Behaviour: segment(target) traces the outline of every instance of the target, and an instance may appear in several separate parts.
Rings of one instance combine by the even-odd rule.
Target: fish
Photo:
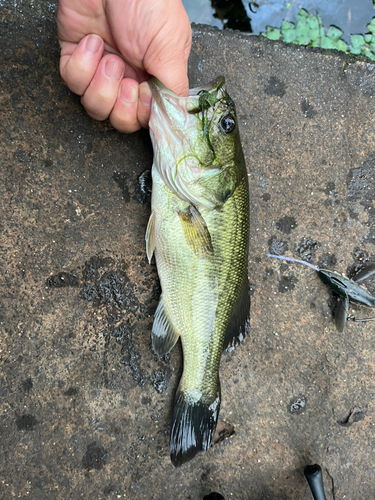
[[[189,97],[180,97],[164,86],[159,80],[153,78],[149,81],[152,92],[152,105],[149,126],[153,149],[151,212],[146,232],[146,250],[149,263],[154,254],[162,292],[154,317],[151,335],[153,351],[160,356],[168,354],[180,337],[183,351],[183,372],[175,395],[170,437],[170,455],[173,466],[178,467],[192,459],[198,452],[209,450],[215,430],[221,403],[219,368],[222,353],[231,350],[243,340],[249,329],[250,298],[248,276],[249,216],[249,191],[247,170],[241,145],[235,105],[226,90],[224,77],[219,77],[207,85],[189,90]]]
[[[338,297],[337,307],[334,314],[335,318],[335,323],[337,331],[341,333],[344,329],[348,318],[349,302],[355,303],[369,307],[375,307],[375,297],[370,294],[360,283],[375,273],[375,263],[370,264],[362,269],[351,279],[340,273],[326,269],[321,269],[308,262],[288,257],[270,254],[266,254],[266,256],[303,264],[308,266],[316,271],[321,279]],[[354,318],[355,321],[370,321],[375,320],[375,318],[358,319]]]

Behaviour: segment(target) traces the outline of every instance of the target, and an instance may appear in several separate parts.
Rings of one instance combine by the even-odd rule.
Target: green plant
[[[343,31],[336,27],[331,25],[327,30],[323,25],[319,15],[314,16],[310,14],[305,10],[301,9],[298,14],[296,24],[287,21],[283,21],[280,28],[267,26],[267,31],[261,34],[271,40],[277,40],[281,39],[285,42],[327,49],[334,49],[355,54],[361,54],[366,56],[372,60],[375,60],[375,16],[367,26],[369,33],[362,35],[351,35],[351,45],[348,45],[342,38]]]

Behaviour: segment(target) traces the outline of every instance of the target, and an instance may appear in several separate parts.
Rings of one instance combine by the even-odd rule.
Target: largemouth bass
[[[193,458],[197,452],[209,449],[215,430],[220,407],[219,365],[222,352],[233,348],[242,341],[248,330],[250,301],[248,279],[249,205],[248,178],[241,145],[234,103],[224,88],[224,78],[220,77],[204,87],[191,90],[189,97],[179,97],[155,79],[151,80],[153,100],[149,126],[154,152],[152,172],[152,210],[146,233],[146,247],[149,261],[155,256],[162,292],[159,304],[155,313],[152,331],[152,347],[158,355],[168,354],[180,336],[183,350],[183,372],[175,398],[170,441],[171,462],[177,467]]]

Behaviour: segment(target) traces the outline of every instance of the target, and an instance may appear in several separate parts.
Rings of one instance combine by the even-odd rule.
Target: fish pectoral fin
[[[197,255],[207,257],[213,255],[213,250],[211,238],[208,228],[201,214],[193,205],[191,205],[184,211],[178,211],[179,218],[185,235],[186,240],[193,252]]]
[[[225,352],[230,352],[241,343],[248,333],[250,325],[249,319],[250,313],[250,298],[248,278],[246,276],[243,281],[243,283],[240,296],[233,311],[227,327],[224,339],[223,350]]]
[[[347,295],[343,296],[339,296],[337,306],[335,312],[335,322],[337,331],[341,333],[344,329],[347,321],[348,312],[349,308],[349,297],[350,296]]]
[[[369,277],[373,274],[375,273],[375,263],[372,263],[359,271],[352,279],[356,282],[358,283],[364,280]]]
[[[146,244],[146,249],[147,257],[150,264],[155,248],[155,214],[156,213],[152,212],[149,219],[147,227],[145,236]]]
[[[161,298],[155,313],[151,336],[152,342],[152,347],[155,353],[161,356],[167,354],[174,346],[178,340],[179,336],[175,331],[170,322],[167,316],[165,309],[165,304],[161,296]]]

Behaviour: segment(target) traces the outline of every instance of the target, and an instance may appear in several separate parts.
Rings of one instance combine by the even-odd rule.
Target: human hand
[[[151,92],[147,82],[149,75],[157,77],[165,85],[179,95],[188,95],[187,62],[191,46],[191,33],[190,24],[181,0],[59,0],[57,21],[59,41],[61,49],[60,66],[61,76],[72,91],[82,96],[81,101],[89,115],[98,120],[104,120],[108,118],[114,127],[123,132],[132,132],[147,126],[150,116]]]

